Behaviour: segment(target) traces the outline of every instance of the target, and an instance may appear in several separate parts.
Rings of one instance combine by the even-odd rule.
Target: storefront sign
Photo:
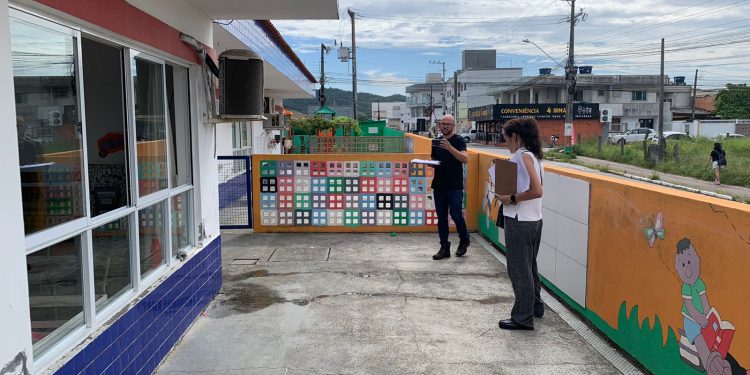
[[[471,121],[491,121],[495,119],[495,114],[494,107],[497,105],[488,105],[486,106],[471,108],[468,111],[468,119]]]
[[[506,120],[523,117],[532,117],[539,120],[556,119],[564,119],[566,116],[566,105],[563,103],[557,103],[555,104],[501,104],[495,105],[495,112],[498,114],[496,119]],[[579,104],[574,104],[574,119],[591,119],[599,117],[599,103],[581,103]]]

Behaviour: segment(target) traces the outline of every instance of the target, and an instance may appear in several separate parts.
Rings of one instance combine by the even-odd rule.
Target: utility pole
[[[381,118],[379,117],[381,116],[380,109],[380,101],[378,98],[377,107],[377,119],[379,122]]]
[[[434,106],[433,105],[433,86],[431,83],[430,88],[430,108],[429,113],[430,125],[430,129],[434,126],[433,119]]]
[[[352,29],[352,61],[353,81],[352,83],[353,87],[353,120],[357,121],[357,81],[356,58],[356,50],[355,27],[355,16],[356,14],[350,7],[347,11],[351,19]]]
[[[325,72],[324,68],[325,60],[324,55],[330,52],[330,48],[321,43],[321,60],[320,83],[319,100],[321,108],[325,105],[326,101],[325,92]]]
[[[455,119],[459,118],[458,117],[458,71],[454,71],[454,80],[453,99],[454,103],[453,110],[453,114]]]
[[[661,67],[660,71],[659,94],[659,121],[658,125],[659,153],[657,160],[662,161],[665,148],[665,141],[663,136],[664,120],[664,79],[665,81],[664,72],[664,66],[665,46],[665,42],[663,37],[661,40]]]
[[[442,65],[442,87],[443,103],[442,110],[444,116],[446,112],[447,99],[446,92],[446,85],[445,74],[446,72],[445,67],[445,63],[446,62],[434,60],[436,61],[430,61],[430,64],[435,64]]]
[[[574,64],[575,28],[577,17],[575,13],[575,0],[571,0],[570,32],[569,39],[569,53],[566,71],[567,91],[565,129],[565,136],[573,136],[573,124],[574,120],[573,107],[573,103],[575,92],[575,87],[576,69]],[[568,142],[566,137],[566,144]]]
[[[695,112],[696,102],[697,96],[696,98],[697,92],[697,88],[698,70],[696,69],[694,81],[693,93],[692,97],[691,110],[691,122],[694,123],[695,121]]]

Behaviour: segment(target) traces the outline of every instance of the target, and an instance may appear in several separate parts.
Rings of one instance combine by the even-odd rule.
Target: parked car
[[[477,131],[476,129],[473,129],[468,132],[458,134],[464,138],[467,143],[474,141],[476,141]]]
[[[742,138],[745,136],[741,134],[731,133],[727,133],[725,134],[720,134],[716,136],[715,137],[716,140],[729,139]]]
[[[689,140],[692,138],[684,132],[674,131],[663,131],[663,135],[666,140]],[[650,140],[654,143],[658,143],[658,132],[654,132],[654,134],[650,136]]]
[[[637,129],[632,129],[622,134],[616,134],[609,137],[609,142],[616,144],[622,142],[628,143],[641,142],[657,133],[654,129],[648,128],[635,128]]]

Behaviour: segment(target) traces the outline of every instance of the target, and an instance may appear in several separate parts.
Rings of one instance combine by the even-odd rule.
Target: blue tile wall
[[[54,374],[56,375],[81,374],[151,374],[192,323],[219,291],[222,282],[221,261],[221,241],[218,237],[128,311],[123,314],[103,332]]]

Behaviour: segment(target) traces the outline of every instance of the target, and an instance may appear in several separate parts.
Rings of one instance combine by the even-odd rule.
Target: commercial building
[[[575,103],[598,103],[600,109],[608,109],[612,117],[611,132],[624,132],[630,129],[641,127],[655,128],[658,124],[659,112],[658,92],[659,92],[660,75],[605,75],[579,74],[577,78]],[[497,104],[542,104],[565,103],[567,95],[567,82],[563,76],[541,75],[533,77],[524,77],[520,82],[489,90],[489,94],[494,96]],[[671,80],[665,76],[665,92],[664,119],[665,129],[671,129],[672,110],[683,110],[691,107],[691,87],[685,85],[683,80]]]
[[[4,150],[0,185],[5,256],[0,267],[0,281],[5,286],[0,293],[0,368],[8,374],[151,373],[221,287],[221,246],[217,168],[217,134],[231,131],[230,117],[218,117],[215,74],[226,69],[216,60],[227,32],[233,36],[236,48],[266,47],[256,51],[270,77],[267,96],[282,98],[310,90],[313,84],[266,23],[240,20],[338,18],[336,0],[291,1],[183,0],[162,1],[132,0],[0,0],[0,114],[7,125],[0,130],[0,149]],[[259,79],[249,87],[263,95]],[[212,21],[234,19],[217,28]],[[274,69],[285,76],[273,81]]]

